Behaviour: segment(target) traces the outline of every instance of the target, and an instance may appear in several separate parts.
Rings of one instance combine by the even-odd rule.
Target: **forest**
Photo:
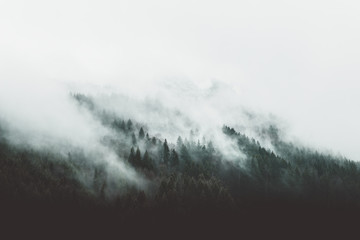
[[[262,134],[271,140],[272,149],[263,147],[257,139],[251,138],[229,126],[223,125],[222,134],[237,146],[238,150],[243,153],[245,157],[236,161],[229,161],[226,154],[215,146],[211,140],[196,139],[191,131],[187,137],[179,136],[176,142],[169,142],[152,134],[150,129],[133,119],[127,119],[105,111],[95,104],[90,97],[80,94],[72,94],[73,100],[81,107],[86,109],[99,119],[114,134],[103,139],[102,144],[116,153],[119,161],[123,161],[128,168],[134,169],[137,175],[144,179],[146,185],[139,186],[121,178],[114,177],[104,162],[91,160],[80,149],[70,149],[66,155],[49,149],[38,150],[30,147],[11,144],[6,138],[7,132],[5,127],[0,127],[0,193],[3,216],[23,221],[31,221],[33,215],[40,215],[45,219],[66,219],[75,223],[87,221],[90,225],[95,222],[106,221],[115,226],[166,226],[174,228],[179,222],[196,225],[226,222],[228,226],[249,224],[258,226],[272,224],[274,215],[282,216],[284,224],[294,227],[285,219],[295,219],[315,223],[336,216],[338,221],[347,219],[349,214],[356,215],[360,207],[360,171],[358,163],[340,156],[335,156],[293,144],[282,140],[278,133],[279,129],[274,125],[262,130]]]

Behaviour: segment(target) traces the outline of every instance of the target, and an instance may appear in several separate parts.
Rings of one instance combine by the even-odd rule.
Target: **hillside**
[[[5,130],[1,130],[0,153],[0,192],[3,211],[11,216],[21,216],[22,220],[26,221],[39,214],[44,218],[61,219],[93,223],[99,220],[128,226],[168,224],[182,222],[201,224],[219,223],[219,219],[226,219],[227,224],[269,224],[274,214],[281,215],[284,219],[293,217],[297,221],[323,221],[335,216],[349,216],[341,214],[356,214],[360,206],[360,172],[358,163],[347,159],[317,152],[282,140],[276,127],[272,125],[267,129],[263,129],[262,134],[271,141],[272,150],[264,147],[255,139],[250,138],[228,126],[223,125],[222,134],[235,145],[243,155],[235,161],[228,159],[227,153],[213,145],[211,139],[201,141],[190,136],[190,140],[180,135],[175,143],[152,135],[151,130],[137,122],[137,119],[124,119],[100,108],[88,97],[76,93],[73,98],[80,107],[86,109],[101,122],[112,134],[101,139],[104,147],[116,153],[118,163],[135,172],[137,177],[143,179],[141,184],[135,183],[124,176],[118,176],[112,172],[115,165],[106,162],[96,161],[79,149],[70,149],[66,154],[57,152],[52,149],[34,149],[28,146],[12,145],[7,139]]]

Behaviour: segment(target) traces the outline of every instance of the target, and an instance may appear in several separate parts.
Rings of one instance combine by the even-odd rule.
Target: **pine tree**
[[[180,135],[177,140],[177,143],[176,147],[178,151],[180,150],[183,144],[183,141]]]
[[[145,135],[143,128],[141,126],[139,133],[139,139],[144,139]]]
[[[123,119],[120,125],[121,130],[126,131],[126,125],[124,120]]]
[[[163,145],[163,162],[167,165],[169,161],[170,153],[169,147],[168,146],[166,138],[165,141]]]
[[[143,162],[143,167],[148,169],[151,170],[153,169],[153,165],[150,158],[147,149],[145,153],[146,154],[144,154],[142,162]]]
[[[112,127],[116,129],[117,131],[118,126],[116,118],[112,123]]]
[[[191,157],[188,151],[186,146],[183,144],[180,150],[180,155],[181,159],[185,162],[187,162],[191,161]]]
[[[128,160],[129,163],[134,166],[135,154],[133,146],[130,151],[130,154]]]
[[[136,137],[134,133],[132,133],[132,143],[135,147],[137,143],[137,141]]]
[[[129,119],[127,123],[127,130],[131,131],[133,128],[133,124],[131,120]]]
[[[139,148],[137,148],[135,155],[135,160],[134,158],[135,166],[137,167],[141,167],[142,163],[141,157],[141,153]]]
[[[170,163],[171,167],[176,168],[179,166],[179,158],[177,152],[176,153],[175,149],[172,149],[170,156]]]

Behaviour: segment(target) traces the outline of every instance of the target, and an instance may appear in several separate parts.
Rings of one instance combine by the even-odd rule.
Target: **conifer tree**
[[[170,156],[170,163],[171,167],[176,168],[179,166],[179,158],[177,152],[176,153],[175,149],[172,149]]]
[[[177,140],[177,143],[176,147],[178,151],[180,150],[183,144],[183,141],[180,135]]]
[[[135,154],[133,146],[130,151],[130,156],[129,154],[128,162],[132,165],[134,165]]]
[[[145,135],[143,128],[141,126],[139,133],[139,139],[144,139]]]
[[[142,163],[141,158],[141,153],[139,148],[137,148],[135,155],[135,157],[134,162],[136,167],[141,167]]]
[[[124,120],[123,119],[120,125],[121,130],[126,131],[126,125]]]
[[[137,144],[137,140],[135,135],[136,134],[132,133],[132,144],[135,146]]]
[[[152,166],[151,158],[150,158],[147,150],[146,150],[144,155],[143,158],[142,163],[143,161],[143,167],[148,169],[151,170],[153,169],[153,164]]]
[[[163,145],[163,162],[167,165],[169,161],[170,156],[170,152],[167,142],[166,138],[165,141]]]
[[[133,128],[133,124],[131,120],[129,119],[127,123],[127,130],[131,131]]]
[[[188,151],[186,146],[183,144],[180,150],[180,155],[181,159],[185,162],[187,162],[191,161],[191,157]]]

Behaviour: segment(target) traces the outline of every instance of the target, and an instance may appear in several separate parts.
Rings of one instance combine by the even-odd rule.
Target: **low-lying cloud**
[[[187,1],[161,1],[136,3],[131,1],[110,1],[101,2],[92,1],[64,1],[55,4],[44,1],[13,1],[0,4],[0,27],[2,34],[0,41],[0,104],[1,118],[12,130],[12,141],[24,141],[40,146],[59,143],[58,140],[76,145],[97,146],[100,137],[109,133],[90,113],[76,107],[69,97],[69,92],[80,92],[92,94],[106,107],[125,117],[131,117],[149,125],[149,130],[165,138],[174,139],[179,135],[186,135],[190,129],[199,129],[200,133],[214,139],[221,139],[220,129],[223,124],[231,125],[250,135],[254,134],[251,128],[274,120],[270,113],[280,118],[286,128],[290,139],[297,138],[304,144],[341,153],[355,160],[360,159],[360,153],[357,146],[360,134],[358,124],[360,116],[356,110],[360,101],[358,93],[359,37],[359,4],[355,1],[304,1],[299,3],[256,1],[221,1],[200,1],[195,4]],[[258,117],[248,118],[249,112]],[[217,144],[221,145],[224,141],[219,140]]]

